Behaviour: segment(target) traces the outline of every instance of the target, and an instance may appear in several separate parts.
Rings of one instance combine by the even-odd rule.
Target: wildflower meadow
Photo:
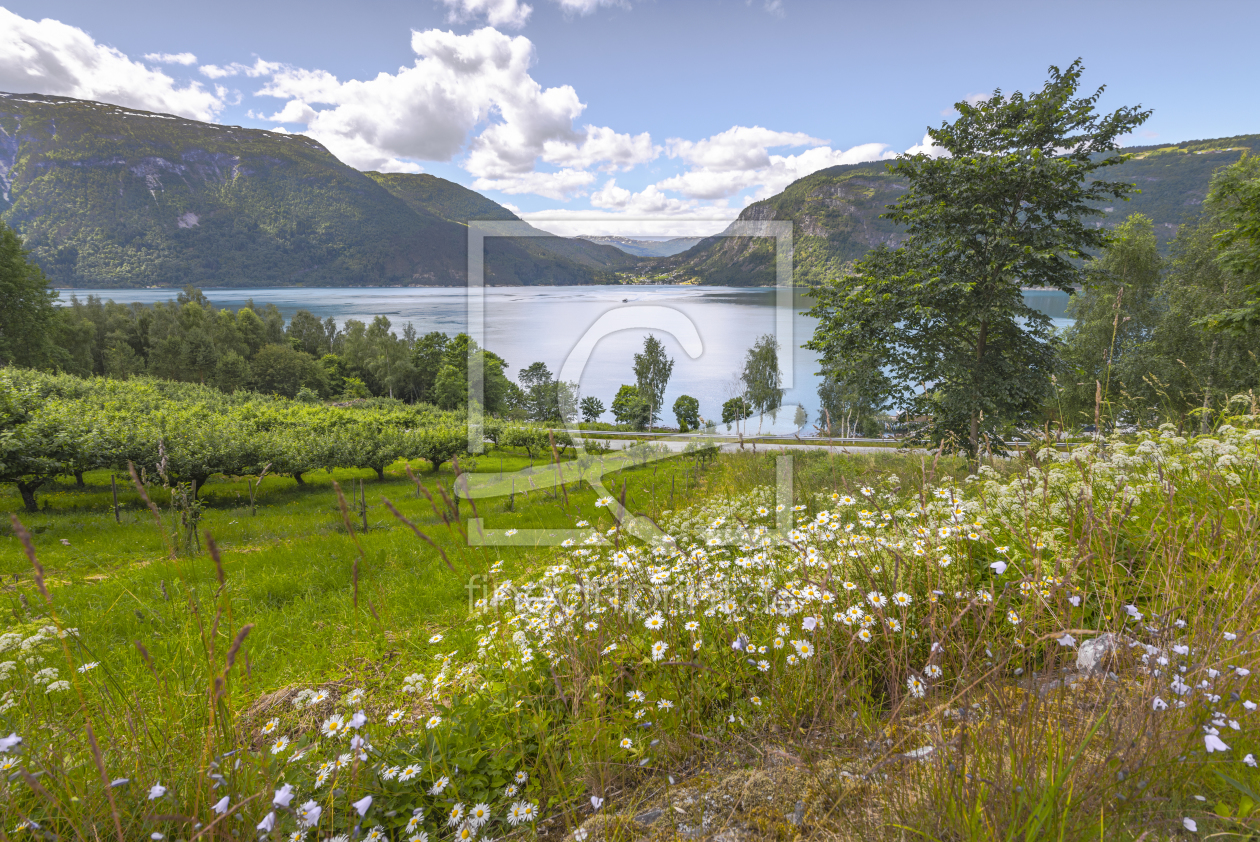
[[[247,510],[224,512],[220,540],[194,555],[161,549],[162,507],[134,508],[125,540],[147,543],[125,569],[86,575],[70,560],[76,538],[55,538],[68,515],[13,516],[6,590],[13,615],[0,639],[0,817],[4,838],[382,840],[627,839],[726,832],[737,838],[1122,839],[1253,833],[1260,778],[1257,768],[1257,495],[1260,490],[1260,414],[1242,402],[1207,435],[1187,439],[1171,427],[1067,450],[1048,444],[973,466],[941,452],[857,457],[820,453],[797,456],[790,500],[775,486],[775,454],[721,454],[672,509],[660,506],[658,463],[625,468],[626,499],[541,495],[481,512],[489,530],[509,531],[537,516],[584,535],[562,547],[475,547],[462,540],[458,510],[435,501],[422,528],[441,523],[447,537],[426,544],[383,508],[366,532],[330,485],[310,515],[325,531],[266,533],[266,498],[247,534],[233,533]],[[246,580],[268,540],[285,545],[328,590],[319,600],[250,591]],[[655,498],[653,536],[642,541],[617,527],[622,511],[645,510]],[[427,580],[444,595],[443,607],[408,613]],[[754,798],[746,776],[755,769],[773,797]],[[318,627],[306,639],[277,627],[287,620]],[[316,555],[340,556],[336,575],[314,566]],[[139,621],[105,620],[123,604]],[[395,474],[395,499],[413,485]]]

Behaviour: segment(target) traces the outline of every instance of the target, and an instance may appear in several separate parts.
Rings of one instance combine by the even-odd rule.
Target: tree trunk
[[[979,428],[981,409],[977,406],[972,409],[969,436],[969,451],[972,458],[978,465],[979,453]],[[988,321],[981,321],[976,346],[976,375],[979,375],[986,349]]]
[[[75,470],[74,474],[76,482],[76,487],[81,488],[85,488],[85,483],[83,477],[83,471],[79,470]]]
[[[298,485],[306,485],[302,477],[303,472],[294,472],[292,475]]]
[[[44,483],[41,481],[29,481],[25,482],[19,481],[17,485],[19,491],[26,509],[27,513],[38,513],[38,508],[35,495],[36,490]]]
[[[385,471],[383,467],[381,468],[374,468],[375,472],[376,472],[378,477],[378,481],[385,481]]]

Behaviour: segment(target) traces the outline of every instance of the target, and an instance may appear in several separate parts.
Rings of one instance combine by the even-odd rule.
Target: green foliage
[[[324,370],[315,358],[309,354],[284,345],[266,345],[258,351],[250,363],[253,388],[264,393],[274,393],[290,398],[295,397],[301,389],[306,389],[317,394],[328,393],[328,385]]]
[[[732,425],[751,417],[754,409],[748,399],[742,395],[726,400],[722,407],[722,421],[729,431]]]
[[[797,403],[793,418],[793,423],[798,431],[803,430],[809,421],[809,414],[802,404]]]
[[[543,423],[563,424],[573,421],[577,416],[579,407],[577,399],[577,384],[557,381],[544,363],[535,362],[520,371],[518,380],[522,389],[520,395],[512,398],[529,419]]]
[[[58,294],[49,288],[46,279],[15,231],[0,221],[0,365],[43,365],[54,356],[50,334],[55,323],[53,303]]]
[[[785,391],[782,387],[782,374],[779,364],[779,347],[777,339],[771,334],[766,334],[757,338],[745,357],[744,366],[740,374],[740,380],[744,387],[744,396],[752,408],[761,415],[769,414],[772,420],[776,418]]]
[[[1075,321],[1065,334],[1062,356],[1064,371],[1059,381],[1059,404],[1068,428],[1095,421],[1096,397],[1114,401],[1114,394],[1142,392],[1147,398],[1142,382],[1151,362],[1142,350],[1159,320],[1158,296],[1163,268],[1151,220],[1137,213],[1122,223],[1103,255],[1087,267],[1082,291],[1071,297],[1068,312]]]
[[[597,422],[604,412],[606,408],[602,401],[598,398],[594,396],[586,396],[581,399],[579,406],[581,413],[583,422],[590,424]]]
[[[500,414],[507,410],[509,397],[512,393],[512,385],[504,373],[506,362],[498,355],[480,348],[474,340],[466,334],[461,333],[451,339],[443,351],[442,363],[434,384],[435,404],[446,410],[467,409],[470,391],[469,370],[479,374],[480,380],[474,379],[471,387],[482,395],[484,411],[491,414]]]
[[[1223,270],[1237,276],[1245,288],[1246,301],[1241,306],[1207,317],[1203,322],[1214,329],[1223,329],[1237,337],[1260,325],[1260,157],[1244,155],[1240,161],[1217,172],[1214,176],[1205,209],[1216,218],[1221,228],[1215,239],[1220,250],[1218,260]]]
[[[32,386],[15,377],[11,370],[0,371],[0,482],[16,483],[28,511],[36,511],[35,492],[55,476],[90,463],[101,445],[97,437],[84,429],[84,416],[78,401],[44,397]]]
[[[340,407],[323,406],[311,389],[297,388],[297,400],[246,392],[228,395],[209,387],[136,378],[126,381],[78,378],[10,368],[0,373],[0,482],[17,483],[29,511],[36,511],[35,491],[57,476],[105,467],[126,474],[130,462],[144,475],[170,487],[192,482],[200,490],[212,475],[283,474],[302,480],[302,475],[319,469],[368,468],[383,480],[386,468],[403,458],[428,460],[434,472],[467,450],[468,434],[465,414],[381,399]],[[532,456],[550,447],[553,433],[529,424],[511,424],[506,431],[492,418],[487,426],[507,446],[525,447]],[[563,431],[553,434],[558,448],[570,447],[573,441]],[[264,346],[283,354],[302,355],[287,346]]]
[[[100,374],[123,379],[145,373],[168,379],[212,384],[226,392],[248,389],[293,397],[304,388],[324,398],[356,399],[379,396],[411,401],[440,403],[448,409],[464,408],[467,398],[467,338],[452,340],[437,332],[419,338],[408,323],[399,336],[386,316],[376,316],[370,324],[351,319],[340,332],[331,318],[321,322],[307,311],[299,311],[287,326],[277,307],[270,304],[256,312],[253,308],[216,309],[196,287],[188,286],[175,302],[128,306],[90,296],[85,301],[75,297],[59,316],[62,368],[81,375]],[[485,356],[487,412],[504,413],[511,407],[515,387],[503,374],[504,362],[492,353]],[[439,395],[438,382],[445,372],[444,391]]]
[[[643,352],[634,354],[633,363],[638,394],[648,405],[648,422],[649,426],[660,417],[664,392],[673,370],[674,360],[666,355],[663,344],[652,333],[645,336]]]
[[[438,375],[441,369],[449,338],[441,332],[430,332],[418,338],[412,350],[412,366],[416,373],[415,386],[417,401],[436,404],[435,388]]]
[[[1094,113],[1099,94],[1077,99],[1082,67],[1078,60],[1065,71],[1050,67],[1050,80],[1033,96],[996,94],[976,104],[957,102],[958,119],[928,133],[948,156],[904,155],[892,169],[909,181],[910,189],[890,210],[887,217],[905,226],[909,238],[897,252],[882,247],[865,256],[853,272],[817,289],[818,303],[811,312],[821,320],[809,346],[823,354],[824,363],[875,354],[885,358],[894,381],[923,388],[917,394],[905,385],[900,396],[914,414],[932,419],[926,434],[932,442],[952,437],[973,455],[979,453],[983,435],[998,440],[1007,425],[1028,421],[1043,406],[1056,360],[1049,319],[1025,304],[1021,288],[1049,287],[1069,291],[1083,274],[1077,260],[1106,245],[1107,233],[1087,223],[1100,200],[1124,198],[1135,189],[1128,183],[1096,179],[1095,172],[1122,162],[1117,139],[1145,120],[1149,113],[1126,107],[1102,118]]]
[[[688,395],[681,395],[674,403],[672,410],[677,420],[680,432],[685,432],[696,429],[700,426],[699,411],[699,403],[697,399]]]
[[[817,391],[820,402],[819,429],[830,436],[851,437],[857,435],[868,435],[877,414],[887,409],[890,404],[887,397],[893,390],[891,381],[884,372],[880,354],[864,353],[845,358],[825,361]]]
[[[1121,228],[1121,237],[1089,268],[1085,290],[1073,297],[1070,311],[1078,321],[1064,336],[1063,365],[1057,382],[1058,404],[1066,428],[1096,421],[1150,426],[1169,419],[1184,428],[1193,413],[1198,413],[1200,429],[1211,423],[1212,414],[1223,411],[1232,396],[1260,387],[1260,370],[1256,355],[1260,345],[1260,324],[1237,332],[1205,329],[1209,316],[1244,304],[1247,292],[1237,276],[1221,265],[1215,237],[1222,225],[1218,218],[1207,215],[1183,226],[1174,242],[1172,261],[1162,261],[1157,254],[1148,222],[1136,216]]]
[[[651,406],[647,400],[641,396],[637,387],[632,385],[622,385],[615,396],[611,408],[615,419],[618,424],[625,424],[639,430],[646,429],[651,421]]]
[[[341,397],[344,400],[359,400],[371,397],[371,391],[361,379],[353,376],[347,376],[342,379],[343,386]]]

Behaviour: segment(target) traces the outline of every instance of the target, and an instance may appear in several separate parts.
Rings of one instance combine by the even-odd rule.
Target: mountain
[[[511,211],[466,188],[432,175],[363,173],[340,162],[321,144],[305,136],[213,124],[65,97],[0,93],[0,218],[17,230],[55,285],[65,287],[463,285],[466,279],[468,220],[518,220]],[[486,283],[501,285],[608,283],[629,279],[733,285],[773,284],[773,245],[766,239],[716,237],[651,241],[619,237],[565,238],[539,232],[541,236],[487,240]],[[879,215],[907,188],[879,162],[831,167],[796,181],[779,194],[745,207],[739,219],[794,221],[795,278],[802,283],[825,279],[879,243],[897,244],[904,235]],[[1165,248],[1185,217],[1198,211],[1215,168],[1236,160],[1243,150],[1260,151],[1260,134],[1126,149],[1133,157],[1105,175],[1132,180],[1143,192],[1117,207],[1107,207],[1098,224],[1113,226],[1134,211],[1151,216]]]
[[[467,219],[516,219],[510,211],[458,185],[430,176],[364,174],[340,162],[319,143],[304,136],[212,124],[94,102],[33,94],[0,94],[0,218],[17,230],[55,285],[64,287],[219,286],[279,286],[464,285],[467,260]],[[638,260],[611,247],[551,236],[492,241],[487,249],[486,282],[500,285],[605,283]]]
[[[880,216],[888,205],[907,189],[905,182],[889,174],[883,162],[835,166],[821,170],[792,183],[781,193],[748,206],[740,213],[739,220],[791,220],[794,224],[794,278],[799,285],[834,277],[846,263],[882,243],[894,246],[904,238],[904,232]],[[1126,202],[1102,208],[1106,215],[1097,220],[1099,226],[1114,227],[1132,213],[1143,213],[1154,220],[1160,245],[1166,250],[1182,221],[1196,214],[1206,196],[1212,173],[1218,168],[1237,160],[1243,151],[1260,152],[1260,134],[1164,145],[1125,148],[1132,158],[1104,172],[1105,179],[1131,181],[1142,191]],[[774,249],[770,239],[721,237],[709,237],[683,253],[642,267],[639,278],[652,278],[664,282],[695,282],[720,285],[762,286],[774,284]]]
[[[703,239],[699,237],[682,237],[663,240],[647,240],[635,239],[619,236],[589,236],[581,238],[592,242],[610,245],[628,254],[643,257],[666,257],[680,253],[692,247]]]
[[[414,174],[369,172],[365,174],[420,213],[432,213],[448,221],[464,226],[468,220],[520,221],[518,217],[509,210],[476,192],[450,181],[426,174]],[[636,266],[639,262],[622,250],[583,239],[558,237],[529,225],[539,235],[510,241],[537,261],[562,264],[566,261],[597,271],[618,271]],[[501,247],[503,239],[495,238],[487,242],[487,261],[493,265],[495,251]]]

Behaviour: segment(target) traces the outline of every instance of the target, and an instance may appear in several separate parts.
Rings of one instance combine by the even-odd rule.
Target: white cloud
[[[259,57],[252,66],[234,62],[228,65],[220,66],[209,64],[200,66],[199,71],[208,78],[217,79],[244,74],[249,77],[255,78],[270,75],[282,69],[285,65],[275,62],[267,62]]]
[[[757,183],[759,178],[759,170],[750,169],[735,171],[722,171],[692,170],[663,180],[658,183],[661,189],[673,191],[695,199],[715,200],[727,198]]]
[[[897,156],[882,143],[859,144],[846,150],[823,147],[807,150],[797,155],[785,156],[771,156],[771,165],[760,173],[759,189],[753,199],[761,199],[780,192],[793,182],[819,170],[835,166],[891,159]]]
[[[937,145],[930,135],[926,133],[918,145],[917,144],[907,149],[904,154],[909,155],[925,154],[933,158],[946,157],[949,153],[943,148]]]
[[[557,200],[566,200],[579,193],[596,179],[590,172],[568,169],[563,169],[557,172],[535,171],[491,177],[480,177],[473,182],[473,188],[477,190],[495,190],[511,194],[529,193]]]
[[[516,212],[523,218],[545,230],[565,236],[614,234],[618,235],[701,236],[720,232],[738,213],[738,209],[727,207],[723,202],[715,205],[669,197],[655,185],[650,185],[640,192],[633,192],[617,185],[615,179],[610,179],[589,196],[593,210],[576,210],[556,209],[526,213]]]
[[[540,229],[562,236],[591,236],[616,235],[632,237],[641,236],[708,236],[721,232],[738,216],[738,208],[700,206],[669,214],[640,212],[632,210],[617,211],[601,210],[572,210],[560,209],[517,214]]]
[[[752,201],[775,194],[797,179],[823,168],[894,157],[885,144],[862,144],[847,150],[832,149],[826,142],[803,133],[775,131],[756,126],[752,127],[737,126],[697,142],[674,138],[667,141],[666,150],[670,156],[682,159],[691,166],[690,170],[657,183],[660,189],[676,192],[693,199],[713,200],[729,198],[751,187],[756,187]],[[777,147],[814,147],[793,155],[774,155],[769,151]]]
[[[667,140],[666,151],[670,157],[680,158],[693,166],[714,171],[726,171],[747,170],[767,166],[770,158],[769,149],[779,147],[820,146],[826,142],[803,133],[774,131],[757,126],[751,127],[737,126],[697,142],[675,138]]]
[[[518,0],[441,0],[448,8],[448,21],[454,23],[462,23],[471,19],[484,17],[491,26],[513,28],[518,29],[524,26],[533,10],[531,6]]]
[[[354,167],[395,172],[422,172],[419,162],[459,160],[477,190],[536,195],[562,202],[589,194],[591,209],[521,214],[548,224],[576,226],[587,218],[623,231],[646,233],[644,219],[661,221],[652,231],[659,234],[712,233],[736,216],[739,207],[781,191],[790,183],[824,167],[894,157],[884,144],[863,144],[844,151],[806,133],[739,125],[701,140],[671,138],[661,147],[646,133],[623,133],[606,126],[577,124],[586,107],[571,85],[544,87],[530,75],[535,48],[529,39],[486,27],[464,34],[438,30],[411,32],[415,63],[368,79],[343,81],[325,70],[299,68],[255,58],[251,64],[200,65],[200,74],[214,80],[242,77],[264,80],[256,94],[280,100],[277,109],[249,109],[249,117],[276,125],[275,131],[300,131],[321,141],[339,158]],[[218,84],[182,83],[93,40],[86,32],[53,20],[29,21],[0,8],[0,88],[71,96],[213,120],[242,94]],[[528,19],[531,7],[517,0],[443,0],[455,15],[484,17],[505,26]],[[634,193],[599,173],[621,173],[659,159],[663,153],[676,161],[675,172]],[[553,0],[569,13],[587,14],[602,6],[628,4],[597,0]],[[191,53],[150,53],[146,61],[192,66],[197,60]],[[908,152],[940,154],[927,137]]]
[[[784,17],[786,13],[782,0],[765,0],[764,5],[765,11],[773,16],[780,18]]]
[[[607,171],[626,170],[651,161],[660,155],[661,148],[653,144],[649,133],[645,132],[635,135],[618,133],[607,127],[586,126],[580,144],[564,140],[549,140],[544,142],[540,157],[545,162],[561,166],[572,166],[582,168],[596,167]]]
[[[521,0],[440,0],[448,9],[447,20],[451,23],[464,23],[476,19],[483,19],[491,26],[504,28],[519,29],[525,25],[534,8]],[[629,0],[553,0],[565,13],[586,16],[601,7],[619,6],[629,8]]]
[[[689,213],[700,207],[697,201],[685,201],[666,196],[657,185],[650,185],[640,192],[635,193],[617,186],[614,179],[609,179],[600,190],[592,194],[590,199],[592,206],[607,210],[612,210],[641,215],[676,215]]]
[[[587,15],[602,7],[609,7],[613,6],[628,7],[629,3],[624,0],[554,0],[566,13],[575,13],[581,15]]]
[[[467,149],[463,167],[476,178],[476,188],[514,193],[533,192],[552,198],[569,198],[596,180],[590,169],[619,170],[645,163],[661,153],[648,134],[623,134],[606,127],[573,125],[586,107],[570,85],[543,88],[528,72],[534,57],[533,44],[523,36],[509,36],[487,26],[467,34],[436,30],[412,32],[412,47],[418,56],[413,65],[371,79],[342,81],[326,71],[286,67],[270,71],[270,78],[258,94],[288,100],[269,120],[301,124],[343,161],[362,169],[404,166],[405,159],[449,161]],[[556,171],[538,171],[538,163],[553,165]]]
[[[98,43],[84,31],[52,19],[28,20],[0,7],[0,90],[22,93],[28,92],[104,101],[128,107],[176,114],[198,120],[213,120],[224,107],[222,99],[194,82],[181,87],[169,75],[134,61],[118,50]]]
[[[145,60],[157,63],[164,63],[186,65],[190,65],[195,64],[197,60],[195,55],[189,52],[176,53],[178,54],[166,53],[150,53],[144,55]]]

